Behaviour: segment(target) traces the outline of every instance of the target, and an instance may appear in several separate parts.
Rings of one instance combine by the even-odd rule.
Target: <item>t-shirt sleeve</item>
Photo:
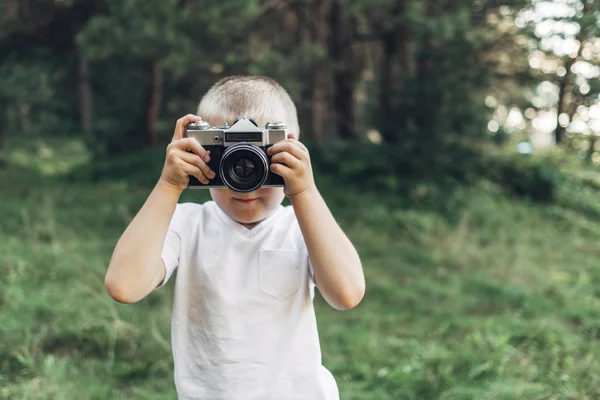
[[[177,205],[175,212],[171,220],[164,242],[161,257],[162,261],[166,270],[164,279],[156,288],[156,289],[160,288],[166,284],[176,270],[179,263],[179,259],[181,246],[181,233],[182,207],[181,205]]]
[[[309,256],[307,251],[308,268],[309,272],[309,276],[310,280],[313,285],[315,284],[314,272],[312,264]]]

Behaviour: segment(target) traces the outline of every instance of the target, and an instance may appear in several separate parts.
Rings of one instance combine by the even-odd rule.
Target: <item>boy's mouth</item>
[[[243,204],[249,204],[259,199],[257,198],[246,199],[238,198],[233,198],[234,200],[239,202]]]

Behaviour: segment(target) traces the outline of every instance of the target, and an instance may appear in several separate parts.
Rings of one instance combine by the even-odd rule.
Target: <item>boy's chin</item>
[[[266,217],[262,218],[251,218],[235,217],[237,218],[233,218],[236,222],[249,228],[255,226],[261,222],[266,219]]]
[[[269,216],[268,213],[255,213],[251,214],[245,213],[237,213],[234,217],[233,219],[242,224],[255,224],[260,222],[267,218]]]
[[[273,214],[276,210],[276,208],[272,210],[262,210],[254,212],[240,212],[236,213],[232,216],[235,221],[241,224],[246,225],[255,225],[263,221]]]

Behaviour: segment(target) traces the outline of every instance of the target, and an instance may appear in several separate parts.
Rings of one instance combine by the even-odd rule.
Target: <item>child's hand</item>
[[[201,182],[205,184],[209,184],[209,179],[213,179],[216,175],[207,165],[210,159],[210,157],[206,150],[201,146],[195,138],[184,138],[185,129],[189,123],[201,120],[201,118],[195,115],[189,114],[177,121],[172,141],[167,147],[166,152],[166,158],[160,180],[173,186],[183,191],[189,185],[189,176],[191,175],[197,178]]]
[[[286,196],[291,197],[300,193],[314,186],[314,182],[309,153],[307,149],[303,144],[299,142],[294,134],[289,134],[287,139],[277,142],[267,150],[268,155],[272,156],[271,161],[271,171],[283,177],[285,184],[284,192]]]

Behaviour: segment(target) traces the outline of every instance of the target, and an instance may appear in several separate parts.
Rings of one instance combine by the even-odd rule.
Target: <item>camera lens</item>
[[[255,173],[256,167],[252,160],[242,157],[234,162],[233,169],[233,173],[241,180],[247,180],[251,178]]]
[[[241,142],[228,147],[223,154],[219,168],[219,174],[225,186],[236,192],[251,192],[261,187],[266,181],[268,174],[268,160],[265,151],[261,148],[257,146],[246,142]]]

